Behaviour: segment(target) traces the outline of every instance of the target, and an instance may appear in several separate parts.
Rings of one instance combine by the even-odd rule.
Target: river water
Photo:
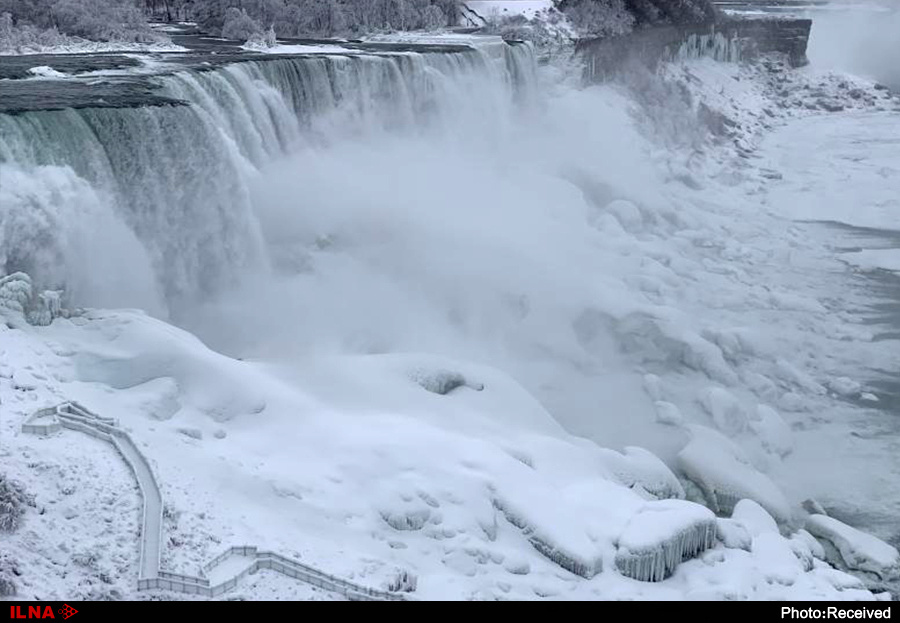
[[[817,491],[829,513],[851,524],[864,528],[900,547],[900,113],[834,115],[794,121],[766,138],[759,152],[785,176],[768,187],[766,203],[771,210],[801,224],[805,235],[820,242],[837,263],[819,276],[832,271],[834,294],[841,302],[838,313],[847,313],[847,321],[867,328],[860,341],[834,342],[827,355],[838,369],[861,380],[871,395],[844,397],[850,409],[835,406],[820,414],[818,422],[799,434],[808,438],[802,450],[806,467],[814,466],[815,477],[806,478],[802,469],[791,475],[808,490]]]

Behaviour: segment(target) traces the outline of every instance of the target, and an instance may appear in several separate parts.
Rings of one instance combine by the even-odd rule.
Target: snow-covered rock
[[[747,417],[740,402],[728,391],[719,387],[712,387],[705,392],[702,398],[702,404],[719,429],[727,435],[735,435],[742,432],[747,424]]]
[[[638,447],[626,447],[621,454],[613,451],[603,451],[600,456],[603,463],[618,480],[626,486],[641,492],[645,492],[657,499],[682,499],[686,496],[683,487],[673,472],[656,456],[645,449]]]
[[[779,530],[775,521],[772,517],[763,507],[753,500],[747,499],[743,499],[736,504],[732,513],[732,519],[745,527],[751,537],[755,537],[765,533],[773,533],[778,534]]]
[[[655,402],[657,417],[657,421],[663,424],[675,426],[680,426],[684,424],[684,417],[679,408],[672,403],[660,400]]]
[[[746,498],[755,501],[779,522],[788,522],[792,515],[788,501],[772,480],[755,468],[741,449],[731,441],[716,431],[699,425],[689,426],[693,438],[678,454],[678,468],[703,491],[711,508],[720,513],[730,513],[740,501]]]
[[[744,524],[733,519],[725,518],[716,518],[717,537],[723,544],[726,548],[740,549],[750,551],[752,541],[752,537]]]
[[[749,421],[749,427],[757,436],[765,449],[782,458],[793,452],[793,435],[789,426],[777,411],[765,405],[758,405],[756,411],[756,418]]]
[[[806,522],[806,530],[814,536],[831,545],[839,554],[840,558],[837,562],[852,570],[868,572],[884,580],[900,579],[900,552],[894,547],[875,537],[825,515],[811,515]]]
[[[616,566],[624,575],[643,581],[661,581],[671,575],[680,563],[696,556],[714,545],[716,534],[715,516],[710,510],[693,503],[677,499],[650,503],[630,519],[625,529],[618,540],[618,550],[616,556]]]

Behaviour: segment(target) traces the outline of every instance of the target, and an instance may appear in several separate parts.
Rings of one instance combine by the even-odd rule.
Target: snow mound
[[[179,390],[175,399],[181,408],[204,415],[217,422],[230,420],[241,415],[259,414],[267,407],[263,387],[272,384],[252,365],[223,356],[208,349],[193,335],[135,311],[119,311],[114,313],[88,312],[84,315],[103,339],[85,341],[77,346],[74,359],[80,381],[104,383],[116,389],[129,389],[162,379],[172,379]]]
[[[701,505],[679,500],[667,500],[649,504],[631,519],[618,541],[619,550],[616,556],[616,566],[624,575],[641,581],[658,582],[670,576],[681,562],[695,557],[715,544],[716,532],[716,522],[713,513]]]
[[[752,556],[759,561],[759,567],[764,570],[765,577],[768,582],[791,586],[797,581],[801,573],[805,572],[806,562],[797,556],[789,541],[776,533],[766,532],[753,537],[751,549]]]
[[[843,563],[850,570],[869,572],[884,580],[888,580],[900,578],[900,554],[897,549],[874,536],[864,533],[833,518],[823,515],[812,515],[807,519],[806,526],[808,532],[836,548],[841,560],[834,562]]]
[[[774,482],[755,468],[742,450],[731,441],[716,431],[699,425],[691,425],[689,429],[693,438],[679,453],[677,458],[679,469],[702,490],[710,507],[717,513],[730,513],[740,501],[746,498],[755,501],[780,523],[788,523],[791,518],[790,506],[784,495]]]

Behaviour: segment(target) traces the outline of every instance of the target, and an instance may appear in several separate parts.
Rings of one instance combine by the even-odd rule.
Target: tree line
[[[0,0],[0,36],[24,28],[103,41],[151,41],[160,37],[149,29],[148,20],[173,21],[194,21],[206,33],[244,40],[265,34],[269,38],[286,37],[356,35],[382,31],[432,30],[458,24],[458,0]],[[557,8],[564,13],[580,34],[599,36],[620,34],[636,27],[661,23],[680,23],[712,20],[716,14],[709,0],[557,0]]]

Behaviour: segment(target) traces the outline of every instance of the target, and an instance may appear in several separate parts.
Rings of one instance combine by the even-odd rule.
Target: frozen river
[[[826,257],[814,280],[833,281],[833,296],[840,304],[840,317],[849,323],[858,323],[866,329],[857,339],[831,339],[822,335],[822,350],[828,365],[860,380],[873,396],[847,398],[847,410],[838,405],[816,416],[816,423],[797,433],[810,443],[799,443],[793,474],[785,474],[785,478],[815,492],[833,515],[866,529],[897,545],[900,541],[900,113],[824,115],[795,121],[768,136],[760,152],[784,177],[772,183],[766,197],[767,208],[787,219],[803,222],[803,234],[819,240],[836,261],[830,265]]]

